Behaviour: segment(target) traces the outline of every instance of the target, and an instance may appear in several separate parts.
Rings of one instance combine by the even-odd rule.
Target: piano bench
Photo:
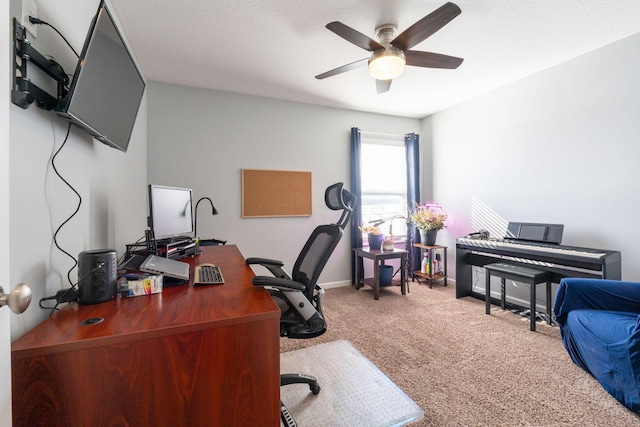
[[[530,285],[530,330],[535,332],[536,324],[536,285],[542,283],[546,283],[546,311],[548,316],[547,321],[549,325],[551,321],[551,288],[550,273],[548,272],[506,263],[494,263],[485,265],[486,275],[485,301],[486,305],[486,315],[490,314],[490,304],[491,276],[501,277],[501,308],[505,310],[505,280],[508,279],[524,283]]]

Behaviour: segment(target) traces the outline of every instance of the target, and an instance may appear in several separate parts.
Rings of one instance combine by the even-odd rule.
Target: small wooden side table
[[[371,286],[374,292],[374,299],[379,300],[380,286],[400,286],[402,295],[406,295],[406,288],[407,284],[406,269],[408,251],[395,248],[392,250],[387,251],[370,249],[366,246],[361,248],[354,248],[355,254],[355,274],[356,282],[355,286],[357,290],[365,284]],[[401,276],[400,280],[392,280],[390,284],[380,285],[379,266],[384,265],[385,260],[399,258],[401,264],[400,266]],[[360,278],[359,259],[370,258],[374,261],[374,276],[371,278]]]
[[[414,243],[413,246],[421,249],[421,254],[427,253],[427,256],[429,264],[429,273],[423,273],[419,271],[412,271],[412,281],[417,278],[419,283],[421,278],[427,282],[431,289],[434,281],[442,280],[444,286],[447,286],[447,246],[438,245],[430,246],[419,243]],[[434,271],[433,266],[433,260],[436,259],[436,253],[439,251],[443,253],[441,268],[439,271]]]

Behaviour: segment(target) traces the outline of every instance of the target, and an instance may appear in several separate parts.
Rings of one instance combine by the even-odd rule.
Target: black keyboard
[[[200,264],[195,267],[194,272],[194,286],[201,286],[208,285],[223,284],[224,280],[219,267],[215,265],[211,264]]]

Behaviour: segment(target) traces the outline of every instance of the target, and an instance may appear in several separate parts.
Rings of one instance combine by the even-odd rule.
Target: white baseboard
[[[347,281],[343,281],[324,283],[319,285],[324,289],[336,288],[340,287],[351,286],[351,282],[352,281],[348,280]]]
[[[331,282],[320,284],[320,286],[324,289],[336,288],[341,287],[351,286],[351,282],[352,281],[348,280],[347,281],[343,281]],[[447,279],[447,283],[450,287],[451,285],[455,287],[456,281],[450,278],[449,278]],[[411,282],[411,278],[408,278],[408,281]]]

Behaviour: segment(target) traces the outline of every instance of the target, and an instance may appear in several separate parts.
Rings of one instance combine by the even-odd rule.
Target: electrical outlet
[[[22,0],[22,8],[21,23],[30,34],[35,38],[37,35],[37,26],[29,21],[29,16],[37,17],[37,6],[35,0]]]

